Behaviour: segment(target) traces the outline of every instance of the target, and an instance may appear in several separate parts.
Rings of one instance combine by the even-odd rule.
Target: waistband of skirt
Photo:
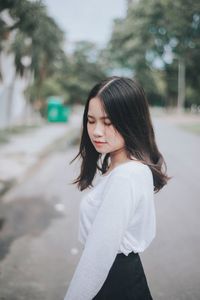
[[[127,257],[138,256],[138,253],[136,253],[132,251],[133,252],[131,252],[127,255],[126,255],[123,253],[119,253],[118,252],[117,257],[125,257],[123,258]]]

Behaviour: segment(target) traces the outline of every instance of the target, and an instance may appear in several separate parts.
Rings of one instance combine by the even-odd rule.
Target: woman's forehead
[[[102,102],[101,101],[98,97],[95,97],[90,100],[88,110],[88,114],[89,116],[100,117],[104,118],[108,116],[106,112],[105,113],[105,109]]]

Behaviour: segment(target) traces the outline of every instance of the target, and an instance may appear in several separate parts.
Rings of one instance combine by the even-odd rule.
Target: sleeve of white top
[[[118,176],[114,176],[109,178],[106,184],[103,197],[102,202],[91,228],[81,257],[70,284],[64,300],[91,300],[96,295],[103,285],[118,252],[121,241],[130,219],[131,212],[134,205],[133,186],[129,179]]]

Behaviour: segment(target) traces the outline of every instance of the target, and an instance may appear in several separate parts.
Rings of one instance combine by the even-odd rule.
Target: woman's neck
[[[129,161],[135,157],[131,156],[131,158],[128,157],[126,152],[124,148],[121,148],[121,149],[114,151],[111,153],[110,154],[110,159],[109,172],[114,168],[119,165],[125,162]]]

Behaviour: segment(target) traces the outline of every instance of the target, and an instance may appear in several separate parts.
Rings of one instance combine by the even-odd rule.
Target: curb
[[[30,165],[26,167],[20,176],[14,176],[11,178],[7,180],[0,179],[0,196],[2,196],[6,194],[9,190],[18,184],[23,182],[27,177],[42,161],[44,159],[49,155],[54,152],[57,151],[60,146],[65,142],[65,147],[69,147],[69,146],[74,144],[78,140],[79,130],[75,127],[69,127],[63,135],[56,139],[53,139],[51,143],[42,149],[38,154],[34,162]]]

